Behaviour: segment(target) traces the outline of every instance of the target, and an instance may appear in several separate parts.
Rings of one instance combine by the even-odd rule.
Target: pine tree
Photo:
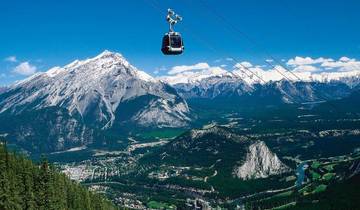
[[[118,209],[111,203],[98,194],[90,192],[84,187],[79,184],[72,181],[63,174],[59,174],[54,167],[49,164],[47,160],[43,157],[40,165],[35,165],[30,161],[19,155],[15,154],[9,154],[3,143],[0,147],[0,209],[13,210],[63,210],[105,210]]]

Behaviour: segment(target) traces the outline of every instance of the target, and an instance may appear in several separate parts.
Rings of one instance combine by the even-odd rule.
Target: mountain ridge
[[[2,128],[2,132],[6,133],[10,131],[15,139],[20,139],[24,144],[30,136],[35,136],[41,132],[47,133],[46,141],[51,144],[50,136],[57,143],[51,150],[67,149],[68,141],[73,141],[74,136],[81,136],[85,133],[93,133],[97,130],[105,130],[115,127],[120,128],[124,125],[131,125],[143,127],[186,127],[190,121],[189,114],[189,108],[185,100],[181,98],[173,88],[167,84],[159,81],[132,66],[121,54],[105,51],[95,57],[81,61],[77,60],[63,67],[55,67],[45,72],[38,73],[9,87],[0,94],[0,118],[8,120],[14,124],[7,129]],[[44,130],[31,128],[31,121],[35,120],[44,126]],[[95,142],[94,138],[88,136],[86,140],[77,141],[80,145]],[[22,116],[26,118],[22,122],[18,121]],[[70,127],[62,127],[66,124]]]

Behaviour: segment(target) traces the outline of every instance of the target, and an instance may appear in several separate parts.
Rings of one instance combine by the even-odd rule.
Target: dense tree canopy
[[[63,174],[56,172],[54,168],[43,158],[41,164],[37,165],[23,156],[8,152],[5,144],[0,142],[0,209],[11,210],[71,210],[106,210],[117,209],[112,203],[99,194],[94,193],[77,183],[72,181]]]

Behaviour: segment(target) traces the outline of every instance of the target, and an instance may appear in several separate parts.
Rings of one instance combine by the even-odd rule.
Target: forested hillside
[[[8,152],[4,143],[0,143],[0,210],[16,210],[20,209],[33,210],[57,210],[62,209],[66,210],[70,209],[83,210],[106,210],[117,209],[112,203],[98,194],[91,192],[79,184],[72,181],[63,174],[57,172],[45,159],[38,166],[23,156]]]

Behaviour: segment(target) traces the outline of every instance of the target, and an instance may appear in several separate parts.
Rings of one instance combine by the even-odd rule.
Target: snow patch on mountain
[[[221,68],[217,67],[210,67],[210,68],[199,71],[187,71],[172,75],[168,76],[162,76],[157,78],[169,84],[173,85],[177,84],[196,83],[204,79],[206,79],[212,77],[222,77],[231,75],[231,73]]]
[[[352,88],[359,84],[360,84],[360,62],[350,61],[347,64],[342,57],[340,61],[334,62],[336,61],[324,60],[321,68],[329,68],[321,71],[320,68],[309,65],[291,65],[286,67],[279,65],[274,65],[269,70],[259,66],[255,66],[247,62],[235,64],[233,69],[228,71],[220,67],[211,67],[199,70],[189,71],[159,77],[157,78],[172,85],[183,84],[190,84],[194,85],[198,84],[203,80],[214,77],[231,77],[240,81],[243,81],[249,85],[260,84],[284,80],[311,82],[318,82],[327,83],[340,81],[348,85]],[[344,65],[348,68],[332,69],[336,67],[341,67]],[[353,67],[349,65],[353,63]],[[291,61],[289,64],[293,64]]]
[[[182,127],[186,126],[190,119],[186,114],[189,110],[189,109],[186,103],[173,103],[167,100],[162,99],[158,99],[153,101],[145,108],[134,116],[132,118],[133,121],[137,122],[137,124],[144,126],[170,127]],[[168,123],[171,122],[171,124]]]
[[[91,119],[92,122],[96,122],[104,128],[111,127],[115,119],[115,114],[120,104],[124,102],[129,101],[141,96],[150,95],[160,98],[161,103],[154,103],[147,106],[152,111],[141,109],[134,119],[145,125],[148,121],[159,122],[164,126],[167,124],[172,127],[186,124],[189,119],[185,117],[189,111],[186,102],[168,85],[135,68],[121,54],[111,52],[107,50],[95,57],[84,60],[77,60],[63,67],[55,67],[45,72],[38,73],[9,87],[7,92],[11,93],[0,102],[0,114],[9,110],[18,114],[27,109],[40,109],[48,107],[61,107],[67,109],[71,115],[79,115],[85,119]],[[152,116],[157,114],[164,117],[155,120]],[[172,111],[176,114],[167,114]],[[182,119],[175,119],[180,116]]]
[[[269,149],[263,141],[257,141],[257,142],[249,146],[248,151],[245,162],[240,166],[235,166],[233,174],[237,177],[246,180],[250,179],[265,178],[271,175],[275,175],[280,174],[286,172],[291,169],[281,162],[277,155],[270,151]]]

